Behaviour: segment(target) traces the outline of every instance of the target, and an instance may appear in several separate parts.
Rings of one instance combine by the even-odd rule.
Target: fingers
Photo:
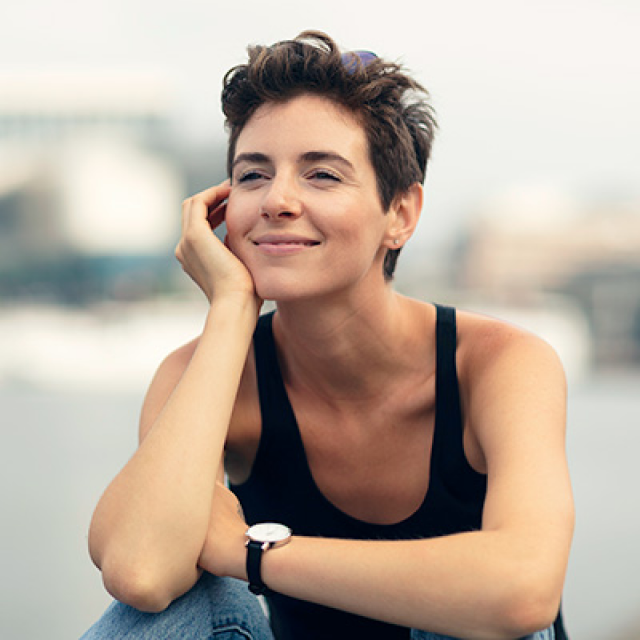
[[[209,210],[216,207],[221,202],[228,197],[231,190],[231,185],[229,180],[225,180],[224,182],[204,190],[188,199],[194,201],[202,202]]]
[[[175,250],[175,256],[180,263],[183,269],[205,294],[208,300],[212,302],[214,294],[219,295],[232,291],[236,293],[240,292],[255,297],[255,286],[248,270],[229,248],[224,246],[223,241],[211,232],[225,220],[227,200],[231,191],[231,184],[227,181],[205,190],[185,200],[182,211],[182,233]]]
[[[226,201],[232,188],[228,180],[220,184],[209,188],[195,195],[188,198],[183,202],[182,213],[182,228],[183,234],[190,225],[199,221],[207,220],[213,229],[216,227],[224,220],[224,216],[226,205]]]
[[[226,199],[213,208],[215,209],[210,210],[207,216],[207,219],[212,230],[216,229],[225,219],[226,209],[227,200]]]

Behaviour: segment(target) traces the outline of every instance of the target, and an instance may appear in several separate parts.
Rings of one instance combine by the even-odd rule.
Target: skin
[[[274,330],[287,391],[297,418],[313,476],[322,492],[339,508],[362,520],[387,524],[403,520],[420,506],[427,488],[435,408],[435,311],[433,306],[400,296],[383,279],[382,260],[387,249],[403,245],[414,231],[423,202],[420,184],[396,198],[387,212],[381,209],[364,133],[351,115],[322,97],[303,95],[283,104],[261,106],[239,136],[232,179],[184,202],[183,232],[175,254],[211,304],[201,337],[174,352],[162,363],[148,391],[141,416],[139,449],[107,489],[96,509],[90,531],[90,551],[114,597],[147,611],[160,611],[194,584],[202,570],[245,579],[245,524],[234,496],[222,483],[223,464],[235,483],[249,477],[261,430],[251,337],[263,298],[278,301]],[[489,318],[459,311],[457,360],[464,420],[464,449],[471,466],[489,476],[482,530],[434,539],[394,542],[315,539],[294,536],[290,544],[265,553],[262,570],[265,583],[281,593],[399,624],[464,638],[514,638],[550,625],[558,611],[573,528],[573,505],[565,455],[565,380],[554,350],[532,334]],[[210,232],[225,219],[228,231],[226,246]]]

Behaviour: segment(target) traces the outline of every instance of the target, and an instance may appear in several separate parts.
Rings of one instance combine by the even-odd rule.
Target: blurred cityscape
[[[92,328],[84,309],[103,310],[98,322],[104,348],[109,347],[105,316],[113,324],[136,309],[140,340],[147,342],[165,318],[165,328],[180,325],[170,300],[187,300],[184,313],[202,316],[196,292],[174,262],[173,248],[178,237],[181,199],[224,178],[224,141],[185,142],[176,127],[171,91],[159,79],[152,76],[50,75],[6,76],[0,79],[0,320],[2,352],[0,380],[26,381],[35,375],[33,365],[25,365],[26,345],[18,346],[20,336],[31,343],[36,357],[42,358],[69,329],[76,339]],[[439,299],[505,316],[550,336],[570,367],[578,371],[594,367],[634,367],[640,364],[640,199],[611,198],[580,203],[552,191],[518,189],[481,204],[454,241],[437,253],[406,250],[399,272],[397,287],[421,298]],[[74,362],[69,346],[59,348],[65,359]],[[50,366],[61,380],[59,361]],[[32,328],[37,326],[42,342],[35,341]],[[88,355],[83,345],[77,358]],[[186,324],[197,326],[191,316]],[[46,343],[44,325],[50,330]],[[86,370],[77,374],[87,380]]]
[[[180,204],[185,195],[223,177],[218,148],[185,148],[174,130],[171,93],[161,79],[152,76],[52,74],[0,77],[0,295],[4,299],[40,299],[78,306],[104,299],[131,300],[173,290],[174,266],[167,258],[176,239],[180,221]]]

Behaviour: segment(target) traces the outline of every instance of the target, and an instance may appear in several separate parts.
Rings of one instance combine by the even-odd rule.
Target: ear
[[[388,224],[383,245],[389,249],[399,249],[407,242],[412,235],[418,223],[423,203],[423,189],[422,185],[416,182],[410,186],[408,190],[398,195],[392,203],[386,215],[388,216]]]

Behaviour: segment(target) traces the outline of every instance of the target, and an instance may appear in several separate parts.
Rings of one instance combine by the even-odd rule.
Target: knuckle
[[[198,234],[196,230],[192,227],[187,227],[184,233],[182,241],[185,244],[190,247],[192,247],[195,245],[198,238]]]

